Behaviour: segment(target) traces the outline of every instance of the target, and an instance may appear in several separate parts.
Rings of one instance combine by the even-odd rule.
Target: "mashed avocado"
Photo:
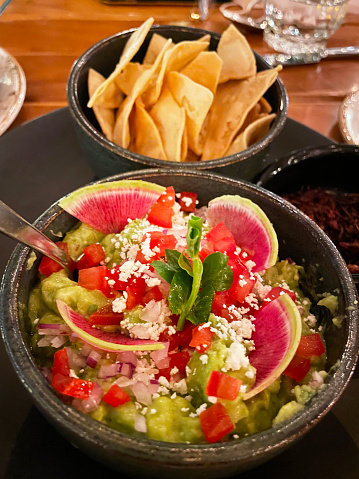
[[[116,430],[130,434],[146,434],[148,438],[161,441],[188,443],[202,443],[207,441],[202,422],[202,414],[214,406],[223,408],[233,426],[226,438],[237,438],[262,431],[289,418],[300,410],[324,384],[326,353],[308,359],[310,366],[305,377],[298,382],[284,373],[264,390],[249,399],[245,399],[245,393],[251,390],[256,381],[256,369],[250,364],[251,338],[251,325],[255,323],[255,313],[261,306],[265,293],[276,286],[295,293],[297,306],[302,319],[302,335],[309,335],[318,332],[315,316],[311,313],[311,301],[300,289],[300,277],[304,272],[303,268],[288,261],[280,261],[260,275],[254,276],[259,287],[248,295],[249,301],[226,306],[218,313],[209,315],[208,322],[212,336],[205,352],[190,344],[194,336],[194,326],[186,326],[184,331],[176,331],[177,315],[172,314],[168,304],[169,285],[145,265],[136,260],[139,250],[146,256],[144,234],[152,229],[164,235],[173,235],[183,251],[183,225],[185,221],[182,213],[177,230],[165,232],[143,220],[131,221],[121,233],[105,235],[82,223],[64,236],[72,260],[78,260],[87,246],[98,243],[103,247],[106,259],[100,264],[108,266],[108,281],[115,270],[125,264],[133,269],[122,281],[129,281],[127,289],[114,291],[111,296],[98,289],[87,289],[65,275],[65,271],[55,272],[47,277],[41,275],[39,282],[31,291],[28,307],[28,329],[33,353],[41,366],[45,365],[52,368],[55,353],[65,349],[72,378],[92,388],[87,398],[70,394],[73,406]],[[76,313],[89,320],[92,314],[104,310],[110,315],[94,327],[107,332],[120,331],[124,334],[134,336],[133,332],[143,327],[148,338],[163,341],[166,346],[165,352],[138,351],[110,352],[96,349],[69,331],[56,335],[56,325],[67,328],[57,308],[57,300],[61,300]],[[220,372],[229,382],[233,378],[240,386],[234,398],[208,395],[206,391],[213,371]],[[320,301],[335,317],[337,306],[337,298],[329,295]],[[43,324],[53,325],[54,330],[48,336]],[[144,273],[146,278],[145,289],[141,289],[140,279]],[[160,241],[153,249],[157,255],[161,247]],[[113,323],[112,314],[117,314],[118,323]],[[128,308],[129,298],[135,305]],[[211,229],[206,224],[204,231]]]

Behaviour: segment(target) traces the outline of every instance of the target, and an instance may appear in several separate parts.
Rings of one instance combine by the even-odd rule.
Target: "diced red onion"
[[[86,362],[86,363],[89,367],[94,368],[96,367],[98,363],[101,358],[101,354],[95,350],[91,350],[91,351],[87,357]]]
[[[75,370],[84,368],[86,365],[86,359],[71,348],[67,347],[66,349],[70,368]]]
[[[51,341],[51,346],[55,348],[60,348],[64,343],[65,345],[66,339],[62,336],[56,335]]]
[[[169,363],[166,367],[166,360],[170,360],[168,358],[168,354],[169,342],[163,342],[164,348],[153,351],[150,353],[150,357],[152,358],[155,363],[157,367],[162,369],[169,366]]]
[[[121,387],[127,387],[132,385],[134,381],[124,376],[119,377],[121,378],[115,379],[117,380],[113,383]]]
[[[42,338],[37,342],[37,346],[40,347],[46,347],[51,346],[51,342],[54,337],[52,336],[46,336]]]
[[[127,376],[126,377],[131,379],[133,375],[135,368],[135,367],[133,364],[129,363],[122,363],[121,367],[121,371],[120,371],[123,376]]]
[[[122,363],[129,363],[135,365],[133,366],[137,366],[137,358],[136,354],[132,351],[122,351],[117,354],[117,360]]]
[[[151,395],[152,394],[158,393],[157,392],[160,385],[158,380],[154,379],[151,379],[148,386],[148,389]]]
[[[162,304],[161,301],[157,301],[151,300],[146,306],[140,313],[140,319],[144,321],[150,322],[154,322],[157,321],[161,313]]]
[[[50,367],[46,366],[40,368],[41,373],[42,373],[49,384],[53,383],[52,382],[52,369]]]
[[[81,349],[81,354],[86,357],[93,351],[93,346],[87,343],[84,343],[84,345]]]
[[[62,324],[54,323],[53,324],[47,323],[46,324],[40,323],[37,327],[39,334],[43,334],[44,335],[49,334],[55,336],[57,336],[61,334],[69,334],[70,330],[70,329],[66,324]]]
[[[115,363],[112,364],[99,367],[98,375],[98,379],[105,379],[113,377],[119,374],[121,370],[121,364]]]
[[[134,428],[135,426],[136,431],[144,433],[148,432],[147,431],[147,427],[146,420],[144,416],[140,414],[138,414],[135,419],[135,423]]]
[[[152,400],[151,395],[148,388],[144,383],[141,382],[137,382],[131,386],[132,391],[136,398],[136,400],[142,404],[148,405],[151,404]]]

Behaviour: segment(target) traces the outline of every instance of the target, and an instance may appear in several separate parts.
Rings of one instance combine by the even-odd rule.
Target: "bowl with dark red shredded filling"
[[[278,194],[302,211],[317,224],[331,239],[343,257],[355,281],[359,282],[359,188],[357,180],[359,172],[359,147],[350,145],[329,145],[331,146],[315,147],[296,151],[285,157],[280,159],[263,174],[258,182],[258,184]]]

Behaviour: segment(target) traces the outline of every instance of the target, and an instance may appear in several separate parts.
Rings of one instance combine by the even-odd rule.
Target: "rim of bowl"
[[[261,174],[256,184],[265,188],[266,183],[273,177],[280,173],[281,171],[285,170],[293,165],[300,163],[307,160],[313,159],[313,160],[322,158],[324,156],[332,155],[342,153],[353,153],[358,155],[358,163],[359,161],[359,146],[344,144],[334,144],[330,145],[312,146],[295,150],[288,154],[278,159]]]
[[[79,99],[77,82],[80,74],[86,64],[88,59],[99,47],[103,48],[108,44],[115,41],[119,37],[129,36],[137,29],[130,29],[115,34],[99,41],[86,50],[74,63],[71,69],[67,85],[67,95],[70,113],[73,118],[85,133],[107,150],[114,154],[137,163],[147,165],[154,168],[158,167],[187,169],[190,167],[201,170],[230,165],[234,163],[248,159],[258,153],[271,143],[283,128],[287,118],[288,108],[288,96],[282,80],[278,77],[272,86],[276,87],[280,101],[276,117],[267,134],[260,140],[245,150],[236,154],[202,162],[198,161],[184,162],[179,162],[160,160],[135,153],[116,144],[106,138],[100,131],[96,129],[83,112]],[[159,32],[170,29],[177,32],[190,33],[196,32],[199,38],[205,35],[210,35],[212,39],[219,41],[221,35],[212,31],[191,27],[172,25],[153,25],[148,33]],[[272,68],[259,53],[252,50],[255,56],[257,63],[261,63],[267,70]]]
[[[290,204],[276,195],[258,186],[245,181],[232,179],[208,172],[203,172],[190,170],[184,171],[165,169],[149,169],[115,175],[93,183],[100,183],[124,178],[145,179],[147,175],[166,176],[189,176],[206,179],[213,179],[257,193],[261,197],[265,197],[278,206],[279,204],[289,213],[294,214],[307,224],[320,239],[321,245],[329,250],[335,261],[339,278],[347,307],[347,326],[348,334],[339,365],[323,390],[309,401],[305,409],[288,420],[262,432],[240,439],[222,443],[208,444],[187,444],[164,442],[141,438],[121,433],[102,424],[61,401],[53,391],[37,367],[25,343],[17,322],[17,312],[19,276],[26,267],[26,262],[30,253],[30,248],[20,245],[15,248],[5,271],[0,290],[1,329],[6,349],[18,377],[45,415],[50,416],[52,421],[59,429],[75,431],[77,436],[95,448],[100,448],[106,444],[106,449],[121,450],[125,456],[154,462],[160,466],[169,463],[173,467],[183,468],[190,467],[201,468],[210,464],[224,467],[240,463],[252,463],[263,454],[271,452],[271,457],[300,438],[307,432],[327,413],[342,394],[355,368],[359,346],[359,320],[358,307],[354,305],[357,300],[354,284],[342,258],[330,240],[317,225]],[[49,225],[62,211],[56,202],[35,221],[36,226],[42,229]]]

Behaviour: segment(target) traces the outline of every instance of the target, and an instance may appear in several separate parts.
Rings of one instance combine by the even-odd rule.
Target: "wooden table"
[[[23,67],[27,80],[27,93],[24,105],[12,128],[66,105],[66,84],[71,66],[79,55],[98,40],[123,30],[139,26],[148,16],[153,16],[156,24],[182,23],[222,33],[230,22],[222,16],[217,7],[212,10],[209,20],[202,22],[192,22],[189,17],[193,3],[124,3],[120,5],[106,5],[97,0],[14,0],[0,19],[0,45],[14,55]],[[281,74],[289,95],[289,116],[337,141],[343,141],[337,126],[338,111],[343,98],[354,89],[359,89],[359,65],[358,56],[351,59],[326,60],[318,64],[285,68]],[[330,40],[329,46],[342,46],[359,45],[359,10],[356,0],[350,0],[349,10],[345,22]],[[252,48],[261,54],[272,51],[263,41],[261,33],[252,33],[247,36]]]

